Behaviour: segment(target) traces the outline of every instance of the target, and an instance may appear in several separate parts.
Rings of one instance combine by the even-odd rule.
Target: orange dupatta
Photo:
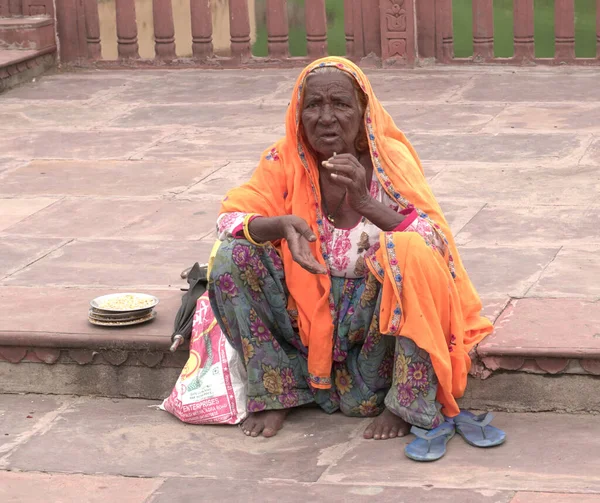
[[[412,204],[435,225],[447,241],[450,252],[449,277],[453,278],[454,297],[460,300],[454,309],[462,326],[453,328],[453,337],[460,338],[460,354],[453,355],[453,361],[462,358],[461,385],[451,387],[459,393],[466,386],[466,373],[463,368],[469,363],[468,351],[492,330],[491,322],[480,316],[481,302],[462,265],[448,225],[437,202],[426,181],[419,158],[411,145],[376,98],[367,78],[357,66],[343,58],[329,57],[314,62],[302,71],[294,88],[292,101],[286,114],[286,135],[265,152],[250,181],[228,193],[222,204],[221,213],[232,212],[254,213],[267,217],[271,217],[293,214],[303,218],[317,236],[323,235],[323,217],[320,207],[319,171],[315,161],[308,155],[299,133],[300,104],[305,80],[310,72],[320,66],[335,66],[355,79],[368,97],[365,121],[375,173],[387,193],[403,207]],[[330,389],[333,342],[333,305],[330,300],[331,281],[328,275],[313,275],[294,262],[284,239],[278,246],[283,260],[286,282],[290,295],[288,309],[297,309],[300,336],[304,345],[308,347],[308,366],[311,383],[315,388]],[[318,241],[309,245],[320,263],[326,265],[326,245]],[[432,355],[432,361],[436,361],[440,355]],[[379,258],[385,262],[385,257],[379,253]],[[447,354],[449,341],[444,346]],[[382,244],[386,233],[382,233]],[[400,335],[401,325],[396,332]],[[441,388],[445,385],[440,379]],[[455,411],[452,405],[449,412]]]

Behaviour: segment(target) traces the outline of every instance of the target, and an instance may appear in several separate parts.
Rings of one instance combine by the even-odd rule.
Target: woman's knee
[[[256,255],[257,246],[244,239],[235,239],[231,238],[223,241],[216,252],[211,270],[210,277],[211,281],[224,274],[230,274],[234,279],[239,277],[240,269],[244,269],[249,262],[251,257]]]

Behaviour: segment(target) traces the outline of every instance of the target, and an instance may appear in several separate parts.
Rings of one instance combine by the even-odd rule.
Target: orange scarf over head
[[[466,359],[468,351],[492,330],[490,322],[480,316],[481,302],[462,265],[448,225],[436,200],[425,179],[423,169],[416,152],[377,99],[367,78],[357,66],[342,57],[327,57],[311,64],[302,71],[296,83],[286,118],[286,136],[266,151],[250,181],[228,193],[222,204],[221,213],[234,212],[255,213],[268,218],[292,214],[303,218],[318,237],[323,235],[323,216],[320,206],[319,170],[306,145],[303,145],[299,129],[300,107],[306,77],[314,69],[324,66],[333,66],[345,72],[356,80],[368,98],[368,105],[365,114],[365,123],[375,174],[388,194],[404,208],[410,203],[435,223],[447,239],[450,253],[450,266],[460,303],[462,330],[453,336],[461,337]],[[331,375],[334,327],[330,295],[331,281],[329,275],[312,275],[294,261],[285,240],[278,245],[283,260],[286,282],[290,295],[288,309],[297,309],[300,338],[308,350],[308,367],[312,386],[326,390],[331,387]],[[326,246],[320,239],[309,245],[319,263],[326,265]]]

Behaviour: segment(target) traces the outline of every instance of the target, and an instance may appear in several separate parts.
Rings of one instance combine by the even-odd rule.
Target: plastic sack
[[[163,403],[161,407],[186,423],[197,424],[237,424],[244,420],[247,415],[246,404],[246,392],[247,379],[244,364],[239,354],[229,343],[219,327],[210,306],[206,292],[198,300],[193,322],[192,335],[190,340],[189,357],[171,394]]]

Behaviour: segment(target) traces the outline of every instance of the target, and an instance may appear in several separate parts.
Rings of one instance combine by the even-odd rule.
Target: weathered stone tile
[[[571,134],[498,134],[494,135],[480,134],[428,134],[419,133],[410,135],[409,139],[423,160],[433,160],[483,162],[503,162],[542,159],[550,159],[565,158],[580,146],[580,140],[578,136]]]
[[[600,164],[600,139],[595,139],[587,150],[580,162],[583,165],[587,164],[596,165]]]
[[[23,435],[32,432],[34,427],[41,421],[49,419],[46,415],[58,409],[64,402],[70,400],[63,397],[40,395],[29,395],[25,397],[21,395],[16,395],[0,394],[0,457],[18,446],[23,440]],[[5,501],[2,497],[2,489],[5,485],[0,482],[0,500]],[[1,477],[3,472],[0,472]]]
[[[163,483],[162,479],[150,479],[71,474],[53,474],[0,472],[0,499],[5,503],[34,503],[40,501],[66,502],[71,501],[86,501],[86,503],[102,503],[108,501],[118,501],[124,503],[144,503],[152,493],[156,489]]]
[[[600,495],[596,494],[568,493],[540,492],[518,492],[510,502],[511,503],[542,503],[549,502],[572,503],[597,503],[600,499]]]
[[[59,199],[53,198],[42,198],[20,199],[0,199],[0,232],[10,227],[18,222],[56,202]],[[4,179],[1,184],[4,185],[5,181]]]
[[[273,481],[261,482],[238,480],[224,482],[223,480],[187,479],[168,479],[154,494],[152,503],[168,503],[174,501],[185,503],[195,501],[200,493],[208,500],[216,500],[226,502],[239,502],[241,494],[246,503],[277,503],[281,501],[291,502],[303,500],[318,503],[342,503],[350,501],[360,503],[377,501],[381,503],[415,502],[442,503],[509,503],[513,495],[511,491],[483,491],[429,488],[388,487],[374,483],[365,485],[325,484],[305,484]]]
[[[512,302],[497,320],[495,332],[481,343],[478,349],[481,355],[502,354],[569,358],[574,357],[580,358],[591,357],[596,358],[600,351],[600,337],[598,337],[600,324],[600,304],[596,302],[587,302],[580,300],[543,298],[545,299],[522,299]]]
[[[562,102],[566,101],[595,102],[600,101],[600,89],[593,73],[579,73],[575,79],[571,72],[537,72],[533,71],[512,73],[491,71],[486,73],[474,76],[471,86],[461,94],[463,99],[474,101],[528,102]]]
[[[284,427],[277,436],[271,439],[245,437],[238,427],[187,425],[165,412],[151,410],[148,406],[155,403],[141,400],[127,400],[89,399],[74,407],[42,435],[37,436],[10,457],[10,469],[71,471],[139,476],[189,476],[209,478],[222,477],[259,481],[276,478],[290,481],[315,482],[355,435],[357,430],[364,422],[355,418],[347,418],[340,414],[329,415],[319,410],[296,410],[291,413]],[[61,445],[61,456],[56,456],[54,447]],[[151,450],[156,454],[150,458],[146,457]]]
[[[445,101],[462,88],[472,79],[471,75],[459,72],[447,74],[439,72],[420,71],[409,74],[404,71],[384,70],[386,71],[368,71],[367,74],[378,99],[385,102],[402,101],[406,102],[413,101],[418,102]]]
[[[140,154],[139,158],[146,160],[206,160],[253,161],[258,163],[262,154],[266,150],[284,135],[284,123],[276,128],[270,130],[260,129],[247,129],[242,134],[223,129],[219,130],[186,131],[176,137],[171,137],[159,143]],[[237,135],[233,146],[231,139],[232,134]]]
[[[256,160],[247,162],[241,161],[233,161],[224,166],[201,181],[179,196],[181,198],[188,196],[200,196],[209,194],[223,196],[227,191],[249,181],[260,160]]]
[[[528,296],[535,297],[562,297],[600,299],[600,247],[596,246],[584,249],[571,248],[568,245],[561,249],[556,258],[544,271],[539,280],[532,289],[528,292]]]
[[[48,208],[44,209],[12,226],[6,231],[14,234],[44,237],[76,238],[89,237],[110,237],[115,235],[118,231],[151,215],[164,205],[163,201],[155,200],[134,201],[125,199],[120,200],[92,199],[65,199]]]
[[[584,486],[588,492],[600,492],[600,459],[596,453],[600,451],[600,438],[596,433],[597,427],[589,415],[511,414],[498,413],[493,424],[506,431],[508,439],[505,445],[492,449],[476,449],[466,444],[457,434],[449,444],[446,456],[433,464],[417,463],[406,458],[403,451],[405,445],[412,440],[412,436],[400,440],[380,442],[366,441],[358,443],[346,452],[341,459],[322,476],[319,482],[324,483],[376,485],[378,481],[386,481],[387,486],[403,486],[408,480],[423,481],[434,487],[469,489],[537,491],[558,492],[578,492]],[[562,434],[567,429],[570,435]]]
[[[0,184],[0,194],[41,195],[106,196],[134,196],[167,195],[182,192],[225,164],[211,161],[178,162],[116,161],[91,161],[34,161],[6,175]]]
[[[261,75],[262,72],[231,72],[225,73],[221,71],[199,71],[186,73],[171,72],[163,75],[156,75],[130,86],[114,97],[115,100],[131,103],[192,103],[238,102],[266,98],[277,90],[279,81],[283,79],[289,79],[289,72],[273,72]]]
[[[445,217],[454,235],[458,234],[461,230],[485,205],[483,201],[475,199],[448,199],[437,197],[438,202],[441,207]],[[463,193],[463,197],[468,195]]]
[[[202,242],[193,242],[153,241],[149,242],[109,240],[78,240],[64,247],[9,278],[6,283],[19,286],[40,285],[72,286],[77,285],[118,289],[139,287],[144,288],[163,288],[180,282],[180,272],[196,262],[206,262],[211,248],[211,244]]]
[[[520,206],[510,207],[489,205],[484,208],[465,226],[457,237],[457,243],[473,246],[482,246],[497,245],[543,247],[566,245],[571,246],[586,246],[594,244],[600,244],[600,234],[591,231],[597,228],[600,217],[600,209],[592,208],[586,209],[570,206]]]
[[[479,294],[486,297],[523,296],[539,278],[545,268],[555,257],[560,248],[538,248],[482,247],[472,248],[460,248],[460,254],[467,271]]]
[[[71,334],[75,340],[88,342],[91,348],[97,349],[97,339],[109,331],[116,335],[120,334],[123,340],[133,340],[141,338],[156,337],[169,339],[173,329],[173,321],[181,303],[182,292],[177,287],[187,285],[184,280],[178,279],[170,290],[144,289],[144,293],[154,295],[161,301],[155,309],[157,316],[155,320],[149,323],[128,327],[121,327],[117,331],[92,325],[88,321],[88,312],[91,300],[99,296],[120,291],[117,287],[111,286],[104,289],[98,288],[60,288],[44,286],[34,283],[24,287],[3,286],[0,290],[0,317],[3,331],[21,333],[26,337],[30,334],[40,333]],[[48,316],[52,317],[50,324]]]
[[[149,240],[172,240],[176,242],[186,240],[198,240],[215,229],[216,222],[221,204],[220,198],[212,200],[206,199],[196,199],[188,201],[161,201],[151,213],[146,212],[142,215],[114,234],[115,237],[127,239],[131,238]],[[144,206],[145,202],[138,202],[136,206]]]
[[[600,131],[600,107],[592,104],[588,105],[532,105],[524,104],[522,105],[510,105],[489,123],[483,131],[488,132],[504,131],[514,129],[533,131],[574,131],[589,132]]]
[[[492,204],[537,205],[581,205],[590,204],[596,201],[600,192],[600,166],[576,166],[570,165],[551,167],[532,164],[520,165],[492,165],[487,164],[449,165],[430,183],[435,195],[441,198],[450,197],[469,197],[483,200]]]
[[[500,298],[493,298],[482,296],[481,300],[482,300],[483,307],[481,315],[487,318],[494,323],[506,307],[509,301],[510,300],[508,296]]]
[[[74,104],[70,102],[63,103],[59,102],[50,104],[46,103],[33,103],[20,101],[18,105],[4,105],[0,113],[0,130],[11,130],[64,128],[68,129],[79,128],[89,128],[96,125],[100,126],[105,124],[122,113],[124,107],[109,106],[105,104],[89,105]]]
[[[470,132],[479,131],[504,108],[500,106],[488,106],[464,104],[436,105],[420,104],[402,104],[390,104],[385,107],[394,120],[397,126],[407,134],[420,131],[427,132],[439,130],[444,131]]]
[[[112,131],[89,131],[85,132],[63,131],[44,131],[8,133],[0,136],[0,152],[22,158],[65,159],[118,159],[129,156],[138,150],[158,139],[164,134],[156,130],[120,131],[110,130]]]
[[[106,91],[117,89],[126,85],[127,80],[120,78],[88,78],[84,75],[69,75],[43,77],[34,83],[29,83],[10,90],[6,92],[5,97],[9,100],[35,100],[39,102],[47,100],[53,100],[78,101],[91,99]]]
[[[0,238],[0,277],[4,276],[10,272],[33,262],[59,246],[62,241],[61,239],[44,239],[29,237],[16,237],[4,236]]]
[[[286,106],[266,106],[259,104],[226,105],[212,104],[185,104],[177,105],[169,103],[162,105],[153,105],[141,106],[133,109],[111,123],[110,125],[123,128],[151,126],[155,127],[172,126],[217,127],[238,129],[254,127],[262,124],[267,127],[275,125],[285,125]]]

